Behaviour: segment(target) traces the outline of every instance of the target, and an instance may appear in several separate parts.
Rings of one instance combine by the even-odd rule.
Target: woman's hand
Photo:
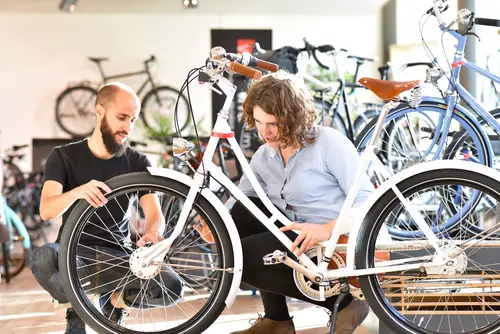
[[[297,223],[293,223],[287,226],[280,228],[280,231],[284,232],[285,231],[297,230],[301,232],[300,233],[295,240],[292,245],[290,249],[291,252],[294,252],[298,245],[302,242],[297,254],[299,256],[320,242],[324,241],[329,240],[334,227],[336,219],[326,224]]]
[[[198,220],[200,221],[200,225],[194,225],[193,227],[200,235],[200,236],[205,242],[210,243],[215,243],[215,241],[211,231],[206,223],[201,217],[202,216],[197,216]]]

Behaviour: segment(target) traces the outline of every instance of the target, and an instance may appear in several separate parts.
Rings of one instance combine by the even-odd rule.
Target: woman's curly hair
[[[253,116],[253,110],[255,106],[259,106],[265,112],[276,117],[278,124],[279,137],[282,142],[282,147],[287,147],[292,146],[303,148],[305,142],[309,144],[313,143],[315,139],[314,135],[310,130],[315,123],[316,113],[311,93],[302,80],[294,75],[284,71],[280,71],[263,76],[259,81],[253,82],[249,87],[246,99],[243,104],[243,113],[249,129],[255,127],[255,120]]]

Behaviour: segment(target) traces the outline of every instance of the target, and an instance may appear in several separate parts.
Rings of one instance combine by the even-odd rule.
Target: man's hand
[[[297,230],[301,232],[300,233],[295,240],[292,245],[290,249],[291,252],[294,252],[298,245],[302,242],[301,246],[298,251],[297,256],[299,256],[320,242],[325,241],[329,239],[333,230],[336,219],[326,224],[297,223],[293,223],[287,226],[280,228],[280,231],[284,232],[285,231]]]
[[[201,224],[199,225],[194,225],[193,227],[200,235],[200,236],[205,242],[210,243],[215,243],[215,241],[211,231],[206,223],[201,217],[201,216],[196,217],[198,218]]]
[[[71,190],[71,191],[77,199],[84,199],[93,206],[97,208],[103,206],[108,202],[104,195],[100,189],[104,190],[106,194],[110,193],[111,189],[104,182],[93,180],[89,181],[89,182]]]
[[[138,240],[137,245],[139,248],[143,247],[148,243],[156,244],[158,242],[163,240],[164,239],[163,236],[157,233],[154,233],[148,232],[145,234]]]

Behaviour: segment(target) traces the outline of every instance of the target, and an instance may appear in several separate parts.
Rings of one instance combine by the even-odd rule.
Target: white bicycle
[[[106,183],[113,189],[105,206],[97,209],[82,201],[74,209],[62,234],[60,260],[61,281],[73,307],[88,325],[100,333],[201,333],[218,320],[226,307],[230,308],[237,295],[243,268],[241,243],[233,218],[223,204],[206,185],[209,176],[219,182],[289,249],[292,243],[274,224],[278,221],[287,226],[291,222],[268,199],[248,164],[227,122],[229,109],[236,87],[223,77],[226,71],[237,72],[258,80],[262,73],[245,65],[272,70],[272,66],[246,55],[228,54],[221,46],[212,49],[204,67],[199,69],[198,81],[227,96],[219,114],[201,164],[192,178],[180,172],[159,168],[149,168],[149,173],[137,173],[119,176]],[[267,265],[291,266],[297,287],[308,298],[320,300],[338,295],[337,304],[348,293],[359,299],[366,299],[377,316],[399,333],[500,333],[500,267],[495,255],[482,263],[500,244],[487,238],[500,230],[495,209],[500,197],[500,172],[472,162],[454,161],[435,161],[413,166],[392,177],[377,157],[374,143],[389,110],[398,105],[398,94],[412,89],[414,106],[418,103],[419,91],[418,82],[389,82],[364,78],[359,81],[384,99],[391,100],[382,110],[372,141],[363,154],[353,183],[330,239],[299,256],[279,250],[263,258]],[[119,241],[127,236],[127,231],[117,231],[113,228],[132,211],[126,204],[146,193],[156,193],[167,223],[163,240],[146,248],[126,247]],[[260,199],[271,213],[270,218],[257,208],[220,170],[212,161],[217,144],[220,139],[227,139]],[[126,300],[130,285],[139,283],[140,289],[124,324],[113,323],[95,307],[95,297],[113,290]],[[82,257],[80,251],[90,247],[80,240],[96,229],[110,232],[113,242],[108,242],[108,246],[122,249],[127,256],[118,257],[105,253],[92,259]],[[350,209],[369,162],[387,180],[374,191],[362,210],[357,211]],[[470,239],[458,229],[452,232],[448,229],[441,230],[439,226],[450,219],[465,221],[479,219],[490,226]],[[184,277],[185,290],[180,301],[167,288],[160,275],[168,266]],[[205,243],[194,228],[198,215],[206,221],[214,238],[214,243]],[[385,227],[390,224],[400,229],[411,230],[414,240],[392,240]],[[193,144],[177,137],[174,149],[176,156],[188,160]],[[112,281],[101,281],[100,276],[111,270],[117,278]],[[152,298],[164,302],[151,305]],[[119,211],[119,218],[110,214]],[[330,321],[335,322],[335,311]],[[465,314],[473,318],[466,321]]]

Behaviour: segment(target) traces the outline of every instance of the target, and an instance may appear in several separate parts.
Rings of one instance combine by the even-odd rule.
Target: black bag
[[[274,50],[270,50],[263,53],[254,52],[254,56],[262,60],[277,64],[280,69],[286,70],[290,73],[294,74],[298,73],[297,60],[300,51],[293,47],[287,46]]]

